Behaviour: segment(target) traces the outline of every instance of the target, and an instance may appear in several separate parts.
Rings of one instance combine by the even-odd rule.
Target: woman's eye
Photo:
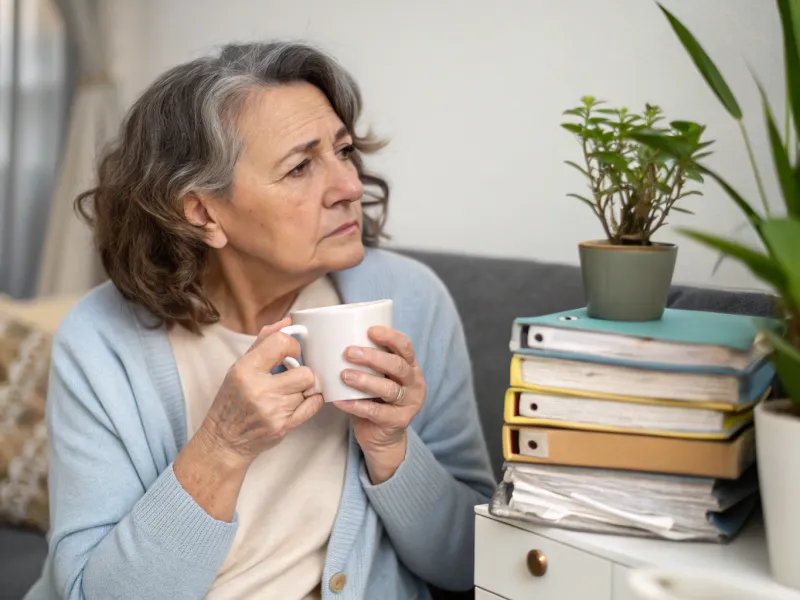
[[[309,163],[309,159],[305,159],[291,170],[288,174],[291,177],[298,177],[302,175],[305,171]]]
[[[355,148],[352,144],[343,147],[339,152],[341,157],[346,160],[351,158],[352,154],[355,152]]]

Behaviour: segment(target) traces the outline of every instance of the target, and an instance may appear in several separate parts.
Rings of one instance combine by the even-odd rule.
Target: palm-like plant
[[[659,6],[700,73],[727,111],[739,123],[755,177],[763,209],[762,215],[719,175],[706,167],[699,166],[701,172],[715,180],[742,211],[762,242],[764,249],[755,249],[731,240],[691,229],[681,229],[682,233],[743,263],[755,276],[769,285],[776,292],[786,325],[783,335],[768,331],[763,331],[773,349],[771,358],[785,390],[796,405],[800,406],[800,158],[800,97],[800,0],[776,0],[782,26],[787,97],[787,105],[785,130],[782,138],[763,89],[759,83],[772,156],[782,193],[785,214],[778,216],[771,213],[743,122],[743,113],[733,93],[714,63],[688,29],[663,6]],[[630,135],[635,139],[679,158],[685,155],[686,149],[669,137],[655,131],[640,131]]]

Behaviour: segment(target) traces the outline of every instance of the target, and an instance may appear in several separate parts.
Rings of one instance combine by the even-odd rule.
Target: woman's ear
[[[227,237],[221,227],[211,203],[205,198],[198,194],[193,192],[186,195],[183,200],[184,213],[187,220],[193,225],[201,227],[205,230],[205,241],[209,246],[219,249],[224,247],[227,243]]]

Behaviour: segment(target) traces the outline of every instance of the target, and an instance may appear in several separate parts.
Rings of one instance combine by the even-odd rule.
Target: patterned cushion
[[[46,533],[49,523],[47,476],[47,434],[44,420],[46,392],[49,369],[51,341],[50,333],[0,308],[0,522],[34,528]]]

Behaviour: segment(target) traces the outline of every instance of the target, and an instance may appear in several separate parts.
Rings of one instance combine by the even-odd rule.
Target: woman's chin
[[[348,269],[357,266],[363,260],[365,253],[364,245],[360,239],[355,239],[345,244],[341,244],[334,247],[325,248],[325,257],[324,262],[331,271],[338,271]]]

